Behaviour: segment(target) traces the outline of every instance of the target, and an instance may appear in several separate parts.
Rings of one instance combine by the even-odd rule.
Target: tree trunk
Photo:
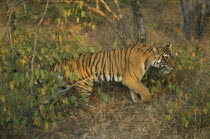
[[[205,0],[206,8],[205,9],[205,13],[204,13],[201,27],[201,36],[202,38],[203,34],[207,32],[207,28],[208,26],[207,25],[209,21],[210,11],[210,1],[209,0]]]
[[[183,17],[184,23],[184,31],[187,39],[190,40],[191,38],[191,30],[190,19],[190,15],[189,6],[186,2],[185,0],[180,0],[180,2],[182,10]]]
[[[199,39],[200,41],[201,39],[202,35],[201,28],[201,24],[202,14],[201,10],[202,12],[202,7],[201,0],[196,0],[196,12],[197,16],[196,25],[196,32],[197,36]]]
[[[116,6],[118,14],[117,22],[120,28],[122,28],[123,31],[122,32],[124,40],[125,40],[126,46],[130,44],[131,43],[130,40],[131,42],[130,35],[130,34],[127,27],[126,26],[125,21],[122,15],[122,13],[120,9],[120,6],[118,0],[114,0],[114,2]]]
[[[134,23],[134,34],[136,42],[140,42],[145,43],[146,41],[146,33],[144,25],[143,13],[142,12],[140,4],[140,0],[134,0],[132,5],[133,9]]]

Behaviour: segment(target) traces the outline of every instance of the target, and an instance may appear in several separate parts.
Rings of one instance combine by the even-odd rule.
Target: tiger
[[[174,57],[172,51],[172,44],[168,44],[163,47],[158,47],[148,46],[144,44],[138,43],[134,43],[134,44],[124,48],[120,48],[108,50],[99,51],[91,54],[79,55],[78,59],[72,60],[65,59],[62,61],[56,64],[53,68],[54,71],[59,71],[68,84],[69,85],[74,84],[77,92],[81,95],[85,95],[88,103],[90,95],[93,91],[93,81],[111,81],[120,82],[129,88],[132,101],[135,103],[142,101],[145,103],[149,103],[152,99],[152,95],[149,91],[149,89],[144,86],[141,81],[145,73],[150,67],[154,67],[162,69],[163,73],[168,74],[174,67]],[[78,77],[75,79],[69,78],[69,72],[76,73]]]

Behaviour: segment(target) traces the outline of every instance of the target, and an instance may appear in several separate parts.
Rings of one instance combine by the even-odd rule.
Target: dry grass
[[[165,120],[165,114],[164,108],[158,105],[166,101],[164,97],[156,96],[151,104],[134,104],[131,100],[128,89],[123,89],[120,87],[115,85],[110,88],[106,86],[104,89],[108,88],[111,90],[107,93],[111,96],[111,100],[105,104],[102,103],[99,111],[91,112],[87,111],[83,109],[79,109],[75,107],[69,107],[69,112],[75,113],[71,116],[68,116],[64,121],[59,123],[56,127],[42,134],[42,137],[55,138],[83,138],[81,139],[102,138],[107,139],[114,138],[118,139],[119,138],[125,139],[130,138],[162,138],[173,139],[190,138],[194,138],[207,139],[210,134],[207,127],[201,130],[197,130],[193,129],[189,131],[180,131],[178,127],[176,127],[180,125],[171,120],[170,122]],[[171,103],[172,96],[168,94],[168,103]],[[34,135],[37,137],[39,135]]]

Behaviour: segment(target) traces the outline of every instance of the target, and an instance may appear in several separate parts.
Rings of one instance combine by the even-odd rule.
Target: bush
[[[153,93],[162,92],[170,92],[170,97],[164,99],[170,99],[166,101],[164,100],[161,104],[153,103],[155,105],[159,105],[165,108],[165,119],[172,122],[170,123],[175,123],[181,127],[185,128],[189,128],[193,127],[200,128],[206,126],[208,126],[209,122],[210,106],[210,101],[209,103],[210,98],[209,81],[208,82],[209,71],[205,69],[207,69],[206,59],[204,55],[196,46],[191,45],[188,47],[181,47],[177,50],[176,55],[176,67],[174,71],[166,76],[161,74],[160,72],[153,69],[146,74],[143,80]],[[164,96],[169,96],[169,93]]]

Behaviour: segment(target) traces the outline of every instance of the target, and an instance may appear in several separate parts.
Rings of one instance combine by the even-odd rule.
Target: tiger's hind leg
[[[81,98],[84,102],[89,103],[89,101],[91,94],[93,91],[93,81],[91,80],[83,82],[81,82],[76,84],[75,86],[76,90],[79,94]]]
[[[79,82],[79,81],[75,84],[75,88],[79,95],[80,95],[81,101],[81,105],[79,105],[86,109],[91,111],[95,109],[93,108],[97,108],[96,107],[91,105],[90,102],[90,96],[92,95],[93,91],[93,81],[92,79],[90,80],[86,80]]]

